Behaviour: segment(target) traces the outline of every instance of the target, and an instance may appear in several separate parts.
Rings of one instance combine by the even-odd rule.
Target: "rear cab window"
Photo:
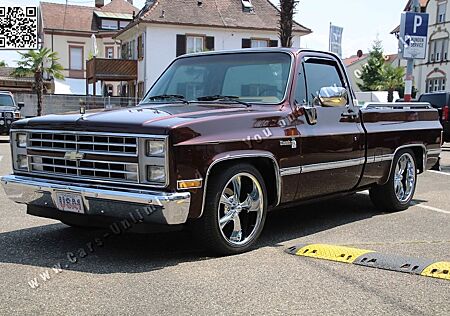
[[[425,102],[429,103],[435,108],[441,108],[447,105],[447,94],[445,93],[438,93],[434,94],[431,94],[421,95],[419,99],[419,102]]]

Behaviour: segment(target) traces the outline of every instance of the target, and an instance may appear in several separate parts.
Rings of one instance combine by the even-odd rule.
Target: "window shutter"
[[[214,43],[215,45],[214,37],[206,37],[206,40],[205,47],[207,51],[214,51],[215,47]]]
[[[242,48],[251,48],[251,39],[247,39],[243,38],[242,41]]]
[[[176,38],[176,57],[186,54],[186,37],[187,36],[178,34]]]
[[[269,47],[278,47],[278,40],[270,40],[269,43]]]

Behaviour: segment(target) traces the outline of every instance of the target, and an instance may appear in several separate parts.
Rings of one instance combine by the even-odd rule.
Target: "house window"
[[[105,49],[105,58],[112,59],[114,58],[114,47],[112,46],[106,46]]]
[[[446,85],[446,78],[444,77],[439,77],[441,78],[437,78],[427,79],[426,84],[426,93],[436,92],[441,91],[445,91]]]
[[[186,37],[187,45],[187,53],[195,53],[204,51],[204,37],[200,36],[188,36]]]
[[[119,28],[122,29],[126,27],[129,23],[129,21],[120,21],[119,24]]]
[[[446,20],[446,12],[447,2],[443,2],[438,4],[437,19],[437,23],[444,23]]]
[[[110,20],[102,19],[101,22],[101,28],[104,29],[113,30],[117,30],[118,28],[118,22],[115,20]]]
[[[430,42],[429,57],[429,62],[436,62],[447,61],[449,56],[448,57],[449,42],[449,38],[442,38],[444,39],[431,40]]]
[[[139,35],[137,41],[137,55],[138,59],[142,59],[144,56],[144,48],[143,35]]]
[[[251,48],[265,47],[269,47],[269,40],[263,39],[251,39]]]
[[[73,46],[69,46],[69,69],[72,70],[83,70],[83,47]]]

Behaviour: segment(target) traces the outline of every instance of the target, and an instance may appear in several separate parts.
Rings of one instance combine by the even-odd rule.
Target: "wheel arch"
[[[417,165],[417,169],[419,170],[418,174],[422,173],[427,169],[425,168],[427,151],[425,144],[421,144],[417,143],[419,144],[412,144],[404,145],[397,147],[393,154],[392,153],[392,158],[388,174],[387,175],[387,179],[381,184],[385,184],[388,180],[393,168],[394,164],[395,158],[399,151],[407,149],[409,149],[413,151],[416,161]]]
[[[277,206],[281,200],[281,178],[279,165],[275,157],[272,153],[265,151],[231,151],[233,152],[222,153],[214,157],[206,172],[205,177],[201,210],[199,217],[202,217],[205,205],[208,186],[209,177],[221,167],[238,163],[247,163],[254,166],[261,174],[265,183],[268,196],[269,206]],[[270,172],[265,171],[265,168],[270,168]]]

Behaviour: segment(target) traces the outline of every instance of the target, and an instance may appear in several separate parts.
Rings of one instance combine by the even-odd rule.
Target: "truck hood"
[[[101,132],[109,132],[114,131],[126,133],[146,133],[159,135],[168,134],[170,130],[178,125],[182,125],[204,119],[206,117],[210,118],[237,115],[253,111],[252,109],[241,105],[237,105],[210,103],[212,104],[170,104],[146,106],[116,110],[106,110],[94,113],[58,115],[50,115],[28,119],[21,120],[14,123],[13,128],[18,129],[40,129],[84,131]]]

